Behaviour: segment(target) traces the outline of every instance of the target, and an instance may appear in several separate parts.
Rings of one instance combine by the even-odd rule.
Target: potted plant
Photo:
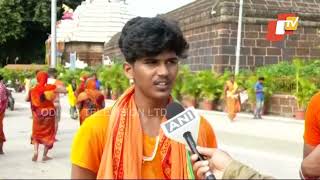
[[[297,89],[294,95],[295,95],[297,103],[297,109],[295,113],[295,118],[303,120],[305,116],[305,111],[307,107],[308,103],[313,95],[316,93],[317,89],[316,85],[305,78],[299,77],[298,83],[297,86],[299,86],[295,89]]]
[[[182,81],[181,93],[182,95],[182,103],[185,107],[189,107],[191,106],[196,107],[197,97],[199,96],[200,92],[198,80],[196,75],[197,74],[190,71],[191,70],[186,70],[184,77]]]
[[[171,93],[174,99],[178,100],[176,101],[181,101],[182,99],[182,91],[181,91],[183,84],[185,75],[186,76],[189,72],[190,74],[190,71],[188,67],[189,66],[184,65],[182,66],[180,66],[175,82],[175,83],[172,89]]]
[[[107,73],[109,76],[110,77],[105,77],[106,79],[106,86],[111,88],[111,96],[113,100],[117,99],[119,95],[121,95],[125,90],[125,89],[129,87],[129,81],[125,75],[124,75],[121,64],[113,64],[109,70],[109,72]]]
[[[111,98],[111,95],[110,90],[111,92],[110,84],[109,79],[110,81],[111,76],[110,72],[111,66],[104,66],[101,68],[99,68],[98,72],[98,76],[100,80],[102,85],[103,91],[104,94],[106,99],[107,99]]]
[[[208,71],[202,71],[198,73],[197,74],[198,81],[199,85],[200,92],[199,97],[201,100],[200,104],[200,108],[207,110],[211,110],[215,108],[214,107],[213,101],[218,98],[219,98],[221,94],[223,91],[223,82],[222,84],[220,80],[219,82],[218,76],[210,71],[206,70]]]
[[[226,71],[222,74],[217,74],[213,73],[214,79],[213,81],[215,86],[215,90],[214,91],[215,97],[213,101],[213,105],[215,110],[222,111],[226,110],[225,109],[225,102],[224,87],[226,82],[229,78],[232,73],[233,72],[227,71]]]
[[[296,98],[297,104],[297,110],[296,108],[295,115],[296,119],[304,119],[304,114],[305,110],[302,103],[304,98],[303,99],[304,93],[302,92],[300,92],[300,82],[303,82],[300,79],[300,73],[302,69],[303,65],[303,64],[300,59],[295,59],[294,58],[293,63],[295,70],[295,74],[296,90],[294,94]]]

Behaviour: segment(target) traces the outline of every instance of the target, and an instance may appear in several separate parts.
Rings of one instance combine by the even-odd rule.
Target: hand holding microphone
[[[176,103],[170,103],[167,107],[166,115],[167,121],[161,124],[162,129],[167,137],[178,142],[188,145],[188,146],[192,153],[197,155],[197,160],[203,161],[206,159],[198,151],[194,139],[197,139],[198,135],[200,120],[199,116],[193,108],[189,108],[185,110],[180,104]],[[204,178],[210,180],[215,180],[216,178],[208,168],[208,171],[203,174]]]
[[[190,149],[193,154],[193,162],[196,163],[203,164],[203,162],[207,162],[206,158],[203,156],[206,155],[198,151],[196,144],[193,139],[191,133],[188,131],[183,134],[183,135],[188,144]],[[196,170],[198,169],[194,169],[195,172],[197,172],[197,176],[209,180],[215,180],[216,178],[214,174],[212,173],[210,169],[205,167],[206,168],[202,168],[200,172],[202,173],[200,174]]]
[[[197,173],[198,178],[213,179],[220,178],[229,179],[275,179],[270,176],[265,176],[261,174],[255,170],[246,165],[242,163],[232,159],[227,153],[217,149],[209,148],[197,147],[194,139],[198,140],[198,136],[200,121],[200,117],[193,107],[185,109],[178,103],[170,103],[167,107],[167,111],[166,115],[167,121],[161,124],[161,127],[164,133],[168,138],[178,142],[186,145],[193,154],[191,158],[193,165],[193,170]]]
[[[197,147],[198,151],[203,155],[207,156],[209,160],[201,161],[197,161],[198,157],[196,154],[192,155],[191,159],[193,163],[193,169],[196,173],[199,178],[205,178],[204,174],[211,170],[217,179],[254,179],[256,180],[259,179],[263,180],[268,179],[275,179],[274,177],[266,175],[260,173],[254,169],[238,161],[233,159],[229,154],[221,150],[213,148]]]
[[[198,161],[199,158],[197,154],[192,154],[191,158],[193,165],[193,169],[196,173],[199,178],[205,178],[205,173],[211,170],[217,179],[222,179],[224,173],[227,167],[229,166],[233,159],[230,156],[230,155],[223,151],[217,149],[211,148],[199,147],[198,145],[197,149],[199,153],[207,157],[209,159],[205,160]]]

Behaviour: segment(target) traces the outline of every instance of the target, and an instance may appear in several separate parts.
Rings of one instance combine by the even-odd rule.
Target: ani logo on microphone
[[[165,124],[165,127],[169,133],[170,133],[183,126],[187,124],[192,121],[192,120],[196,118],[194,113],[190,110],[185,111],[184,113],[177,116],[172,119],[169,123]]]
[[[187,131],[191,132],[193,139],[197,140],[198,139],[198,135],[200,122],[200,117],[199,115],[193,107],[189,107],[182,112],[178,114],[172,118],[161,124],[161,127],[165,135],[169,138],[176,141],[181,143],[187,145],[187,144],[183,136],[184,132],[188,132]]]
[[[266,37],[267,40],[272,41],[280,41],[284,40],[286,34],[287,35],[293,34],[294,31],[297,30],[299,17],[292,13],[286,13],[284,14],[278,14],[278,18],[277,20],[269,21],[268,26],[268,31]]]

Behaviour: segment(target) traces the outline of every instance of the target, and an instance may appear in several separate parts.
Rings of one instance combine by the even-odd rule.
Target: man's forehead
[[[148,59],[161,60],[173,59],[177,59],[177,55],[174,53],[167,53],[165,54],[164,53],[157,55],[153,56],[149,56],[144,58],[144,59]]]

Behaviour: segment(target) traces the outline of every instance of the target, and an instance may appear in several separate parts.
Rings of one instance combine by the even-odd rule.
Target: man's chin
[[[161,100],[168,99],[170,96],[170,91],[168,92],[158,92],[154,93],[152,97],[155,99],[160,101]]]

